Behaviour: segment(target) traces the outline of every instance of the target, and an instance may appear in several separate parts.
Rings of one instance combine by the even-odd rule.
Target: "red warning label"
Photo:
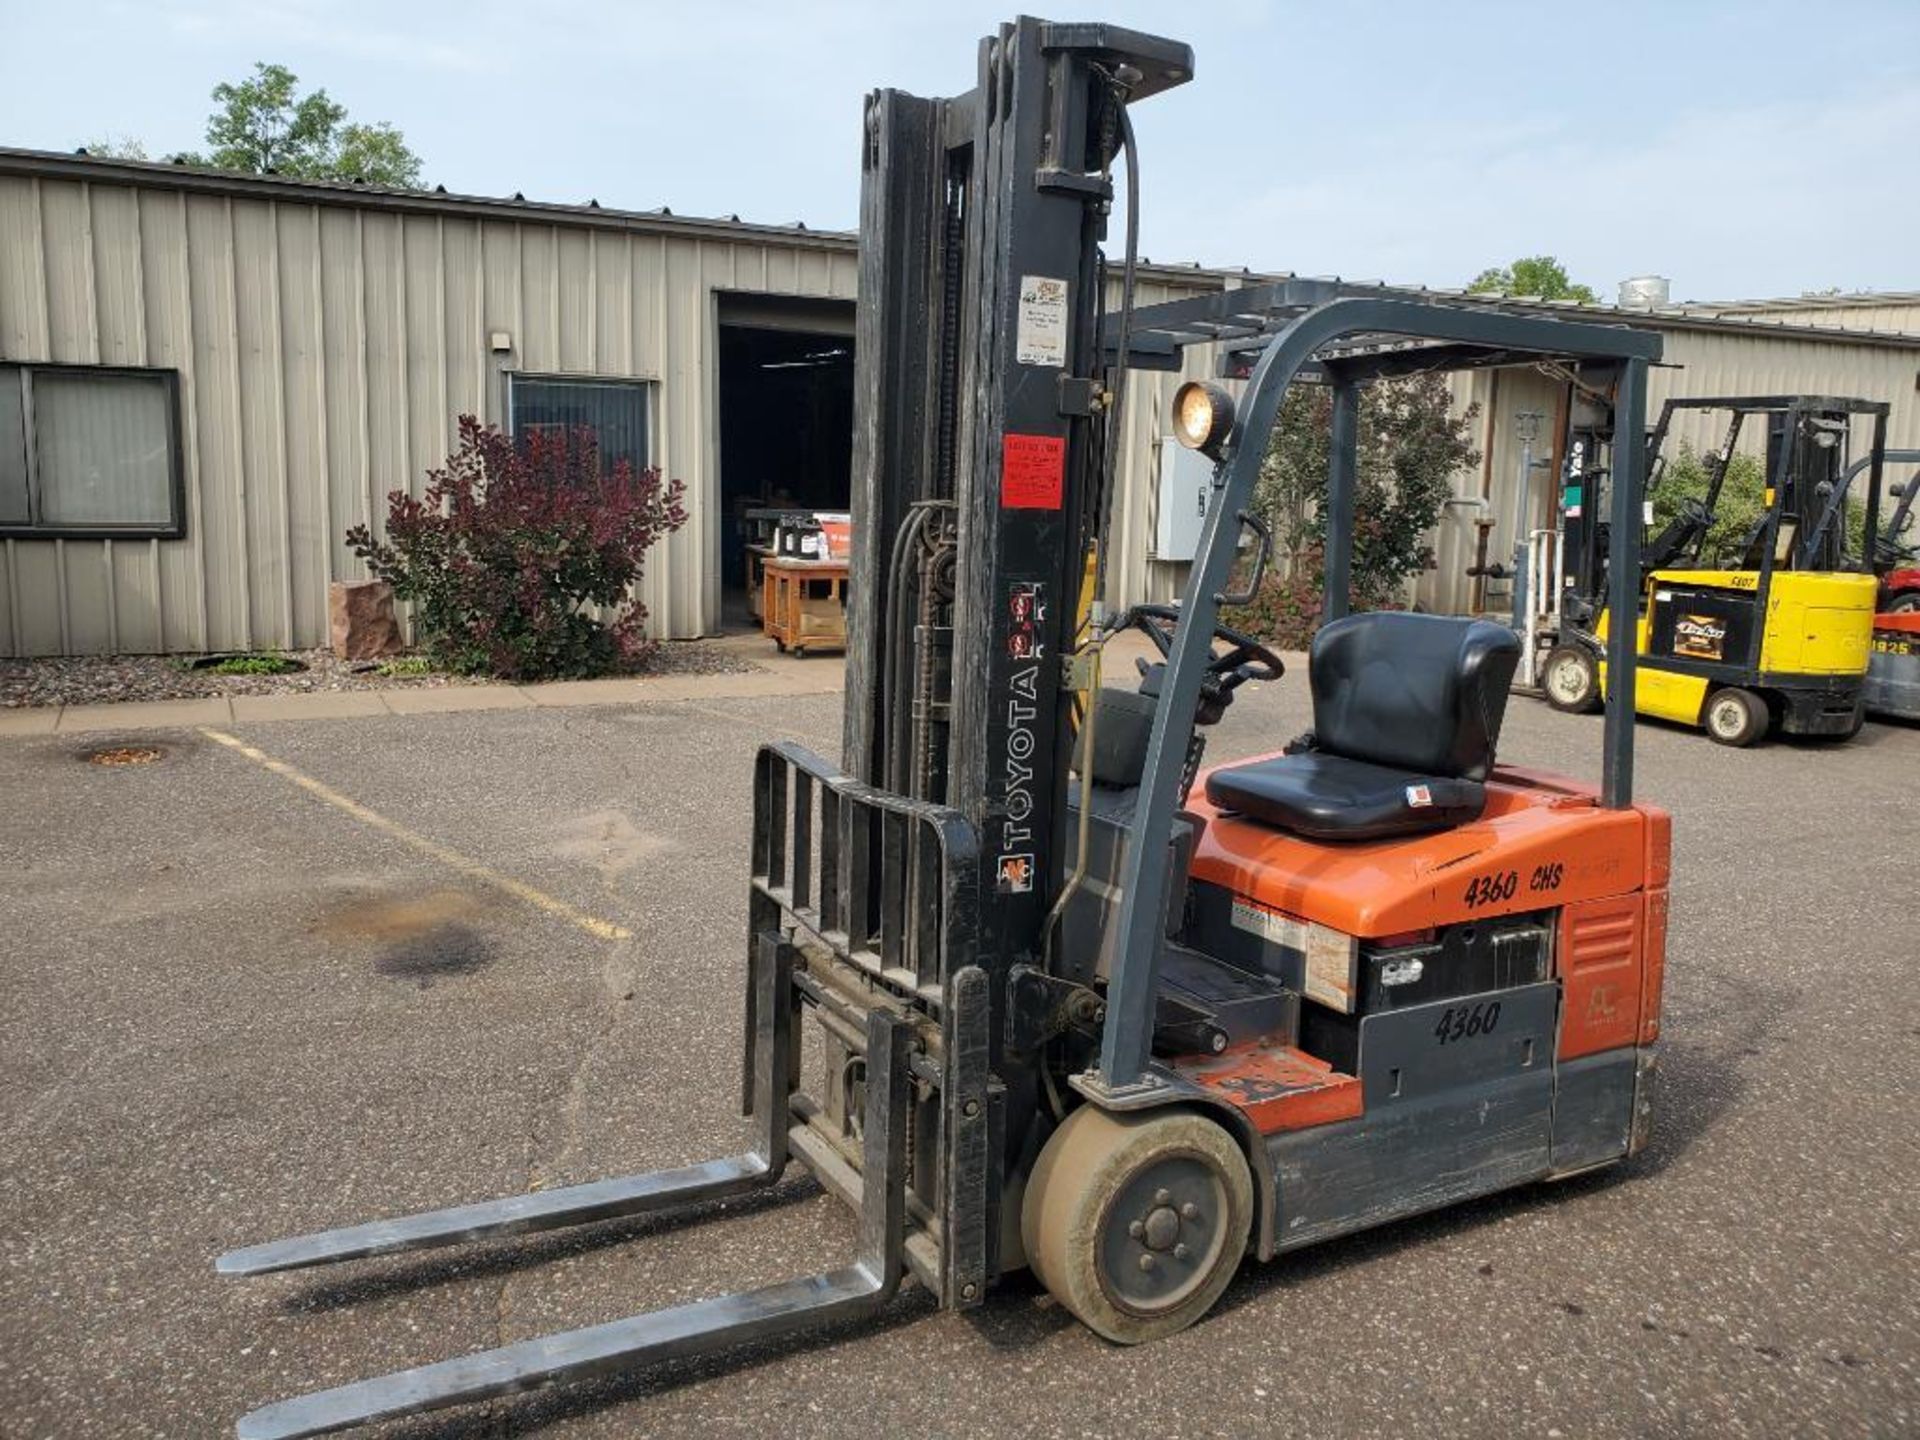
[[[1064,437],[1009,433],[1004,436],[1000,495],[1002,508],[1058,510],[1062,508],[1066,443]]]

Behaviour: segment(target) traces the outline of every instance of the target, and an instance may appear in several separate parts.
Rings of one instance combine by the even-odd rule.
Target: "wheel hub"
[[[1143,1243],[1152,1251],[1167,1251],[1176,1244],[1180,1229],[1180,1215],[1171,1205],[1161,1204],[1150,1212],[1143,1223]]]
[[[1222,1217],[1229,1207],[1219,1177],[1201,1156],[1163,1156],[1134,1176],[1114,1198],[1100,1246],[1099,1278],[1102,1288],[1115,1305],[1137,1315],[1149,1316],[1179,1305],[1207,1279],[1225,1239]]]

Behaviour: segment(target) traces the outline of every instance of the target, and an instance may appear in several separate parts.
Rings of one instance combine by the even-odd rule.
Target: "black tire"
[[[1908,613],[1920,611],[1920,591],[1903,591],[1892,596],[1885,608],[1884,613]]]
[[[1026,1189],[1021,1230],[1029,1264],[1054,1297],[1094,1331],[1119,1344],[1141,1343],[1175,1333],[1202,1317],[1230,1282],[1245,1252],[1252,1226],[1254,1193],[1250,1171],[1239,1145],[1219,1124],[1193,1111],[1175,1108],[1116,1114],[1087,1103],[1069,1116],[1044,1146]]]
[[[1764,701],[1752,692],[1736,687],[1725,687],[1710,693],[1702,713],[1702,723],[1709,737],[1717,743],[1737,748],[1750,747],[1766,734],[1770,725],[1770,713]]]
[[[1550,705],[1564,713],[1581,714],[1591,713],[1602,708],[1598,662],[1590,650],[1578,644],[1564,644],[1555,647],[1548,653],[1540,673],[1542,692]]]

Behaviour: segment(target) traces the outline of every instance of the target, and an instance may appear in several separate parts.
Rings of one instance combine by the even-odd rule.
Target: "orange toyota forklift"
[[[1504,626],[1411,614],[1346,614],[1361,388],[1406,371],[1546,360],[1616,389],[1624,451],[1638,447],[1654,334],[1293,280],[1138,309],[1134,205],[1117,262],[1102,254],[1117,162],[1139,196],[1130,106],[1192,76],[1187,46],[1110,26],[1021,19],[982,41],[975,87],[948,99],[875,92],[864,115],[852,585],[843,755],[838,766],[791,743],[758,754],[744,953],[743,1153],[708,1162],[327,1231],[225,1254],[222,1274],[255,1275],[603,1220],[766,1188],[796,1161],[859,1214],[858,1252],[838,1269],[479,1352],[266,1406],[238,1422],[242,1437],[283,1440],[730,1347],[875,1313],[910,1279],[950,1309],[979,1306],[1000,1277],[1030,1266],[1071,1313],[1114,1342],[1147,1342],[1198,1321],[1242,1263],[1476,1195],[1623,1161],[1648,1138],[1666,925],[1669,821],[1632,798],[1632,715],[1609,709],[1598,785],[1501,762],[1497,749],[1518,642]],[[1279,405],[1300,382],[1331,386],[1326,623],[1308,662],[1313,732],[1258,759],[1206,768],[1204,738],[1246,684],[1281,681],[1282,657],[1220,621],[1221,608],[1256,587],[1270,545],[1249,506]],[[1078,602],[1087,566],[1107,555],[1128,370],[1178,369],[1189,346],[1226,340],[1261,348],[1239,399],[1210,381],[1182,387],[1169,427],[1212,461],[1213,498],[1181,604],[1111,613]],[[1638,573],[1638,485],[1614,495],[1613,607],[1626,612]],[[1136,625],[1161,655],[1132,685],[1101,683],[1100,647]],[[1608,659],[1630,696],[1635,658],[1625,626]]]

